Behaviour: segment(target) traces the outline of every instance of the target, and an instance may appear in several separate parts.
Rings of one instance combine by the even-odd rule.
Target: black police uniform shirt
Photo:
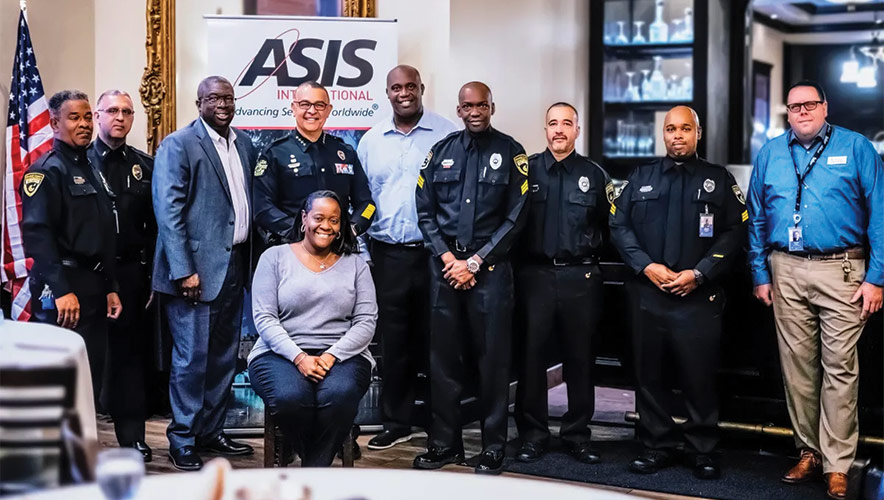
[[[477,253],[489,266],[506,258],[518,232],[524,224],[527,194],[529,189],[528,172],[528,159],[523,147],[511,137],[490,127],[486,131],[475,135],[464,129],[450,134],[432,147],[421,168],[416,189],[418,224],[428,248],[436,258],[450,250],[461,258]],[[462,210],[473,210],[471,242],[457,242],[458,226]],[[473,173],[474,200],[467,193],[466,175]],[[471,147],[476,147],[472,165],[468,165]]]
[[[86,148],[75,148],[62,141],[56,139],[51,150],[38,159],[26,172],[21,183],[22,205],[22,232],[26,256],[33,258],[32,279],[48,285],[54,297],[58,298],[74,291],[75,284],[68,281],[63,270],[62,259],[74,261],[79,267],[92,268],[98,265],[107,285],[107,292],[118,291],[115,269],[115,251],[116,223],[111,189],[89,162]]]
[[[296,130],[291,134],[271,143],[260,155],[254,171],[253,203],[256,223],[264,231],[290,242],[297,234],[301,223],[300,212],[308,195],[318,190],[330,190],[336,193],[346,205],[343,209],[352,208],[352,222],[358,235],[364,233],[371,224],[376,208],[372,200],[367,178],[355,151],[341,139],[325,133],[315,142],[310,142]]]
[[[680,231],[680,252],[676,263],[668,267],[677,272],[688,269],[697,269],[708,279],[714,280],[728,268],[745,242],[748,216],[743,193],[730,172],[724,167],[710,163],[696,156],[678,166],[674,160],[668,156],[637,167],[632,172],[611,207],[609,221],[612,239],[625,263],[638,275],[651,263],[664,263],[665,238],[669,231]],[[679,175],[683,175],[681,213],[681,220],[668,220],[670,192]],[[711,232],[702,225],[712,222]]]
[[[529,156],[529,184],[527,225],[520,237],[519,254],[528,259],[580,259],[594,256],[604,242],[610,205],[613,195],[613,185],[607,173],[602,167],[574,151],[561,161],[557,161],[548,148],[543,152]]]
[[[88,148],[88,156],[93,165],[100,169],[115,195],[119,224],[119,233],[116,240],[116,255],[123,262],[137,261],[148,263],[154,247],[157,230],[152,206],[151,191],[151,182],[154,158],[135,148],[125,144],[113,150],[98,137]]]

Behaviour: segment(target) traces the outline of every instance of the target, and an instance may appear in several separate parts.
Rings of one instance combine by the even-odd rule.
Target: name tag
[[[353,166],[352,164],[335,163],[335,165],[337,174],[341,174],[354,175]]]
[[[847,164],[847,156],[829,156],[827,162],[828,165],[843,165]]]

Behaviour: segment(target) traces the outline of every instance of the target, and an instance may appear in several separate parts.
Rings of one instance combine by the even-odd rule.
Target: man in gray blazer
[[[200,117],[185,128],[169,135],[162,142],[155,160],[152,195],[158,230],[157,246],[153,274],[153,289],[161,293],[173,340],[170,380],[170,395],[173,417],[167,430],[172,464],[180,470],[197,470],[203,465],[198,450],[235,456],[253,453],[251,446],[232,441],[221,431],[235,370],[242,314],[243,290],[248,278],[250,238],[250,191],[251,173],[256,157],[248,135],[229,126],[235,114],[234,91],[229,81],[220,76],[209,76],[199,84],[197,103]]]

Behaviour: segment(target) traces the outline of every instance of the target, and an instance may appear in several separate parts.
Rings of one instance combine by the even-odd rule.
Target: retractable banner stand
[[[398,44],[396,21],[357,18],[251,16],[206,16],[208,31],[208,74],[219,75],[231,80],[236,98],[236,113],[232,124],[248,133],[259,152],[277,139],[290,134],[296,125],[291,106],[297,86],[306,81],[316,80],[329,90],[332,111],[326,124],[326,131],[342,138],[355,149],[362,134],[392,112],[385,94],[386,73],[397,64]],[[250,301],[247,297],[244,309],[239,363],[233,391],[234,398],[224,426],[230,430],[263,427],[263,403],[251,389],[244,361],[257,336],[251,316]]]

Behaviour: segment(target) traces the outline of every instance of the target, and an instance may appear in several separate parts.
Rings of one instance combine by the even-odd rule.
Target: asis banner
[[[385,95],[385,79],[387,72],[397,64],[397,26],[395,21],[359,18],[249,16],[238,17],[206,16],[208,27],[208,68],[210,73],[225,76],[232,82],[237,99],[234,126],[249,130],[257,147],[261,147],[295,127],[291,105],[296,87],[304,81],[315,80],[328,88],[333,109],[326,124],[327,130],[342,137],[354,147],[363,133],[392,111]]]

